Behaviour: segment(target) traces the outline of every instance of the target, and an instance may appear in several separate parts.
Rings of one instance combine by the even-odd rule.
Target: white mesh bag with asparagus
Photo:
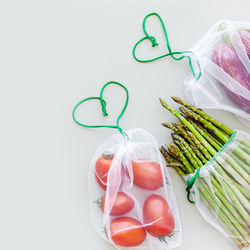
[[[212,225],[228,239],[240,248],[248,247],[250,238],[249,230],[250,220],[250,191],[249,179],[250,165],[250,137],[247,133],[237,130],[232,130],[206,114],[201,110],[194,107],[188,104],[176,97],[172,97],[175,102],[184,105],[179,109],[183,114],[170,107],[165,101],[161,100],[162,105],[180,120],[171,124],[163,123],[164,126],[174,131],[172,135],[173,141],[160,149],[167,162],[167,166],[175,168],[187,183],[187,196],[189,201],[195,204],[199,211],[206,221]]]

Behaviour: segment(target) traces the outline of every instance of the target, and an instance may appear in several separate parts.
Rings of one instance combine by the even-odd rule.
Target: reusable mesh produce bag
[[[163,125],[173,131],[172,136],[173,142],[166,144],[167,149],[162,146],[161,151],[167,163],[167,167],[172,167],[187,181],[187,198],[191,203],[195,203],[203,217],[207,221],[223,234],[226,238],[236,243],[239,248],[249,247],[250,235],[250,213],[250,186],[249,182],[250,162],[250,137],[247,133],[237,130],[232,130],[220,122],[209,116],[201,110],[196,108],[177,97],[171,97],[174,101],[182,105],[179,109],[182,114],[174,109],[162,99],[160,99],[162,106],[176,116],[180,120],[171,124],[163,123]]]
[[[213,226],[227,238],[236,243],[239,248],[248,247],[250,242],[249,225],[250,227],[250,202],[249,204],[250,194],[249,176],[250,168],[250,136],[242,131],[235,131],[235,132],[229,141],[210,161],[200,168],[198,168],[194,174],[185,177],[186,180],[192,188],[191,193],[192,198],[195,202],[196,206],[205,220]],[[242,151],[238,151],[239,147]]]
[[[133,51],[134,58],[139,62],[151,62],[168,56],[177,61],[187,58],[191,69],[191,73],[184,81],[184,89],[185,95],[189,102],[197,107],[202,108],[226,110],[233,113],[246,125],[250,127],[250,22],[238,22],[226,20],[219,21],[205,34],[203,38],[196,42],[193,47],[185,51],[172,51],[169,41],[164,23],[161,17],[156,13],[150,13],[144,18],[143,25],[143,30],[145,37],[141,38],[135,45]],[[149,59],[138,58],[135,53],[137,46],[146,40],[151,42],[153,48],[158,46],[156,38],[147,32],[146,25],[146,20],[152,16],[158,17],[165,36],[168,53]]]
[[[219,109],[229,111],[238,116],[243,123],[250,127],[250,22],[237,22],[226,20],[222,20],[217,23],[206,33],[204,37],[194,44],[195,45],[189,50],[193,52],[191,56],[193,61],[197,61],[200,65],[194,64],[196,73],[201,69],[201,75],[198,80],[192,75],[188,76],[184,82],[185,90],[185,94],[188,100],[196,106],[202,108]]]
[[[106,240],[118,247],[123,238],[118,230],[127,230],[131,225],[125,227],[115,231],[115,223],[120,222],[119,219],[124,218],[127,223],[127,217],[137,219],[138,224],[134,225],[135,229],[135,235],[140,231],[142,231],[138,242],[143,241],[135,249],[142,249],[146,248],[155,249],[171,249],[180,245],[182,236],[182,232],[177,207],[173,190],[168,172],[164,169],[165,163],[159,151],[157,143],[153,136],[143,129],[133,129],[126,132],[130,139],[127,142],[121,134],[114,134],[97,149],[89,169],[89,201],[91,221],[96,231]],[[105,155],[113,155],[112,162],[109,169],[106,181],[102,181],[104,178],[96,171],[98,162]],[[121,194],[129,197],[132,201],[130,205],[127,209],[123,207],[124,211],[117,211],[116,199],[125,199],[120,197]],[[104,211],[102,212],[96,201],[100,200],[105,194],[105,204],[103,207],[103,199],[101,199],[101,206]],[[132,234],[131,239],[123,244],[129,246],[133,245]],[[159,209],[164,209],[162,218],[157,215]],[[103,182],[99,186],[97,182]],[[157,206],[163,205],[163,208]]]
[[[105,84],[102,88],[100,93],[100,97],[89,97],[84,99],[77,104],[73,110],[73,118],[76,123],[82,126],[90,128],[105,127],[118,129],[121,134],[114,134],[102,144],[98,148],[93,158],[89,168],[88,180],[89,198],[89,209],[91,222],[97,232],[106,240],[112,244],[118,249],[131,247],[135,249],[171,249],[180,245],[182,238],[182,231],[176,203],[171,181],[166,168],[164,169],[164,160],[161,155],[155,138],[148,132],[139,128],[123,131],[119,124],[120,119],[124,112],[128,104],[129,94],[125,86],[117,82],[112,81]],[[111,84],[116,84],[123,88],[126,92],[126,102],[121,112],[116,121],[116,125],[87,125],[78,121],[75,116],[75,112],[78,106],[87,101],[94,99],[99,100],[102,108],[103,116],[108,116],[106,109],[107,102],[103,98],[103,92],[106,86]]]

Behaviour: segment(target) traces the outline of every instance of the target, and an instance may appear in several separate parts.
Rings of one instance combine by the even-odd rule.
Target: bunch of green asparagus
[[[217,154],[233,135],[234,131],[224,125],[206,114],[201,110],[194,107],[188,104],[176,97],[171,97],[174,101],[182,105],[180,109],[183,115],[170,107],[166,102],[160,99],[162,106],[168,110],[180,120],[171,124],[163,123],[163,126],[173,130],[172,136],[173,142],[166,145],[167,148],[161,147],[161,151],[167,163],[167,167],[173,167],[182,177],[195,173],[196,169],[210,165],[213,168],[207,168],[208,174],[204,178],[199,174],[195,182],[200,199],[207,207],[216,218],[221,226],[227,234],[229,238],[236,243],[239,248],[249,247],[250,231],[250,201],[250,187],[249,183],[250,161],[250,142],[244,138],[234,142],[234,146],[226,157],[216,157],[222,153]],[[206,170],[205,168],[200,170]]]

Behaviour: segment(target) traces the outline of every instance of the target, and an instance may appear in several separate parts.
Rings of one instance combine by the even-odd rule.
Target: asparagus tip
[[[173,133],[171,134],[174,139],[177,139],[179,136]]]
[[[162,146],[161,145],[160,151],[162,154],[167,150]]]
[[[164,102],[162,98],[159,98],[160,103],[163,105],[163,101]]]
[[[171,97],[175,102],[179,103],[181,100],[179,97],[171,96]]]
[[[162,98],[159,98],[160,102],[162,105],[162,106],[166,108],[168,105]]]
[[[174,135],[176,134],[172,133],[171,132],[171,136],[173,140],[175,140]]]
[[[179,107],[179,109],[182,113],[186,114],[187,108],[183,107]]]
[[[174,127],[175,126],[182,126],[182,123],[179,121],[174,122],[172,123]]]

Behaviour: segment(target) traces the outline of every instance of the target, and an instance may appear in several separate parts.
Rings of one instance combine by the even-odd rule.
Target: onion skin
[[[225,43],[221,43],[215,50],[213,54],[212,60],[229,75],[233,78],[241,85],[249,91],[250,91],[250,75],[242,63],[232,45]],[[232,101],[246,112],[250,113],[250,101],[243,97],[237,94],[237,90],[236,88],[236,93],[229,90],[226,86],[221,83],[221,86],[231,100]],[[242,39],[244,46],[248,45],[248,48],[249,52],[248,57],[250,54],[250,48],[249,44],[246,39]],[[248,36],[250,35],[247,32]]]

